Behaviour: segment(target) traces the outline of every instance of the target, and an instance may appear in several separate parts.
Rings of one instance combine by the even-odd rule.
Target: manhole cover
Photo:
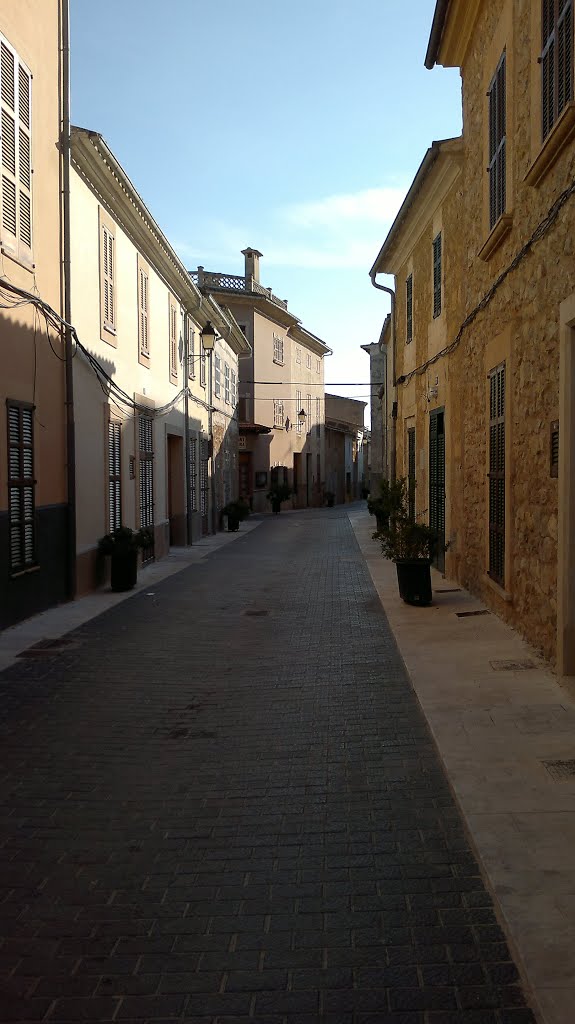
[[[78,646],[78,641],[70,637],[63,636],[56,638],[45,638],[28,648],[20,652],[17,657],[37,657],[51,655],[59,652],[64,649],[69,649]]]
[[[498,671],[513,671],[533,669],[537,667],[531,659],[526,659],[524,660],[493,660],[489,662],[493,670]]]
[[[548,773],[554,781],[565,781],[575,778],[575,759],[569,760],[546,760],[541,762],[546,769]]]
[[[269,611],[260,609],[246,609],[243,613],[244,615],[252,617],[260,617],[269,615]]]
[[[477,610],[457,612],[455,613],[457,617],[472,617],[486,615],[490,614],[487,609],[481,609]]]

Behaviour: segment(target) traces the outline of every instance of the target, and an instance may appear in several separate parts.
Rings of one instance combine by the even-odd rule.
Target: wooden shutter
[[[113,532],[122,525],[121,497],[121,424],[114,421],[109,421],[108,426],[108,486],[109,508],[109,532]]]
[[[444,547],[445,541],[445,447],[444,414],[443,410],[434,410],[430,415],[429,438],[429,524],[436,533],[438,541],[434,557],[434,563],[443,572],[445,561]]]
[[[191,379],[195,378],[195,333],[192,320],[188,315],[186,318],[187,343],[188,359],[188,378]]]
[[[489,373],[489,392],[490,413],[489,436],[489,558],[488,573],[499,585],[504,586],[505,554],[505,381],[505,364],[503,363]]]
[[[169,346],[170,355],[169,359],[170,363],[170,380],[177,382],[178,350],[178,341],[177,322],[178,318],[176,305],[170,302],[169,313],[169,327],[170,331]]]
[[[17,252],[20,257],[30,259],[32,243],[32,196],[31,191],[32,175],[31,158],[32,150],[31,127],[32,123],[31,106],[31,92],[32,76],[6,41],[2,39],[0,45],[1,164],[2,168],[2,243]]]
[[[140,526],[145,527],[152,526],[154,522],[153,487],[153,420],[149,417],[140,415],[138,423],[139,431],[139,498]]]
[[[320,399],[316,397],[316,437],[320,439],[321,433],[321,422],[320,424],[321,414]]]
[[[440,232],[433,241],[433,317],[435,318],[441,314],[441,294],[442,272],[442,238]]]
[[[200,444],[200,511],[202,519],[202,533],[208,533],[208,495],[209,479],[208,472],[209,450],[209,442],[207,438],[202,438]]]
[[[192,512],[197,512],[197,488],[198,460],[197,456],[198,442],[196,438],[191,438],[190,443],[189,455],[190,459],[190,500]]]
[[[489,107],[489,198],[490,228],[492,228],[505,209],[506,201],[506,56],[504,52],[500,60],[488,91]]]
[[[302,429],[302,423],[299,418],[299,414],[302,409],[302,394],[300,390],[296,390],[296,405],[297,427],[297,433],[301,435]]]
[[[114,283],[115,271],[115,252],[114,248],[115,242],[114,236],[107,225],[101,224],[101,239],[102,249],[101,253],[102,269],[102,287],[103,321],[104,326],[115,331],[116,322],[115,317],[115,287]]]
[[[573,0],[542,0],[542,47],[540,59],[542,78],[542,137],[545,139],[567,103],[573,98]]]
[[[226,362],[224,365],[224,392],[225,402],[230,405],[230,367]]]
[[[201,348],[200,361],[200,385],[205,388],[206,384],[206,353],[202,344]]]
[[[138,267],[138,294],[139,316],[139,338],[140,354],[146,358],[149,358],[150,351],[149,344],[149,276],[145,269],[141,266]]]
[[[220,356],[216,354],[214,357],[214,393],[216,397],[219,397],[221,393],[221,360]]]
[[[416,476],[416,458],[415,435],[415,428],[409,428],[407,432],[408,462],[408,513],[411,521],[415,521],[415,498]]]
[[[413,279],[411,273],[406,280],[406,343],[410,343],[413,338]]]
[[[34,469],[33,406],[17,403],[10,403],[7,410],[8,416],[8,477],[10,552],[10,569],[13,574],[36,564],[35,486]]]

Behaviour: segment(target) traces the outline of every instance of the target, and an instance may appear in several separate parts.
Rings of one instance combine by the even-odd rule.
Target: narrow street
[[[337,508],[268,517],[255,531],[77,629],[61,652],[23,659],[1,674],[0,1021],[242,1021],[282,1024],[535,1024],[472,852],[436,751],[345,511]]]

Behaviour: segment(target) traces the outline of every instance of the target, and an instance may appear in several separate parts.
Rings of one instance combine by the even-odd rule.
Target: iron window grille
[[[8,433],[8,479],[10,554],[10,571],[14,574],[37,565],[36,537],[34,458],[34,406],[25,403],[7,402]]]
[[[489,403],[490,409],[489,442],[489,559],[488,575],[503,587],[505,572],[505,521],[506,515],[505,492],[505,362],[489,372]]]
[[[154,521],[154,477],[153,421],[151,417],[140,415],[138,420],[139,442],[139,501],[140,527],[153,527]],[[154,557],[153,543],[142,550],[142,559],[144,563],[151,561]]]
[[[542,78],[542,138],[545,139],[567,104],[573,97],[573,0],[542,0],[542,47],[540,59]]]
[[[121,477],[121,423],[109,420],[108,427],[108,519],[109,532],[113,532],[122,525]]]
[[[505,210],[506,202],[506,55],[504,51],[488,89],[489,113],[489,220],[491,229]]]
[[[442,284],[442,237],[440,232],[433,240],[433,317],[436,318],[441,314],[442,304],[441,288]]]
[[[189,457],[190,461],[190,503],[192,512],[198,512],[197,498],[198,484],[197,476],[198,468],[197,462],[198,452],[198,443],[197,438],[192,438],[190,441]]]

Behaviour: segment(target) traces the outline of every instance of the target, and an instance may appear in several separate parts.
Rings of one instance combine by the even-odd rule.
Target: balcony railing
[[[266,288],[252,278],[247,278],[243,276],[220,273],[208,272],[199,267],[197,271],[191,271],[190,276],[192,280],[198,287],[216,291],[218,290],[257,294],[264,296],[283,308],[287,309],[287,301],[275,296],[270,288]]]

